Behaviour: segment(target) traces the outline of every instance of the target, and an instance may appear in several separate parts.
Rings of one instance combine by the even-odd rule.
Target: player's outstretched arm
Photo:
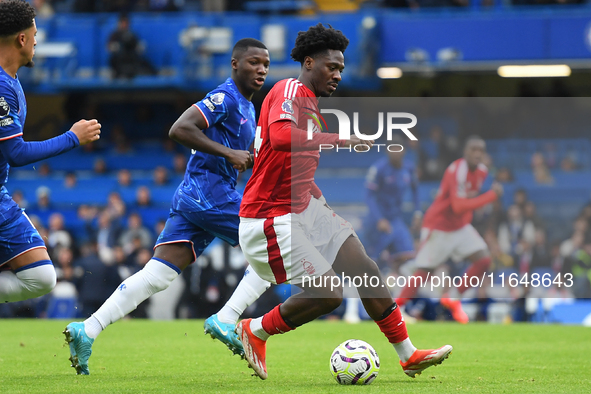
[[[172,126],[169,132],[169,137],[187,147],[198,151],[226,158],[236,169],[242,172],[247,169],[251,159],[250,152],[246,151],[232,149],[216,142],[207,137],[202,131],[208,127],[207,122],[198,107],[192,106],[183,113]]]
[[[0,142],[0,150],[10,166],[17,167],[22,166],[59,155],[68,151],[76,147],[99,139],[101,126],[96,119],[92,120],[82,120],[73,125],[71,130],[59,136],[43,141],[37,141],[25,142],[21,135]]]
[[[475,210],[495,201],[496,199],[501,197],[503,193],[503,189],[501,184],[494,182],[490,190],[476,197],[472,198],[463,198],[458,196],[457,193],[451,193],[451,202],[452,210],[457,214],[462,214],[466,212]]]
[[[313,133],[312,139],[308,139],[308,133],[306,130],[298,129],[296,125],[288,120],[271,123],[269,131],[269,135],[271,146],[274,150],[279,151],[293,152],[298,151],[311,151],[318,150],[321,145],[330,145],[342,147],[354,146],[360,144],[365,144],[372,148],[374,141],[360,140],[355,134],[347,140],[338,140],[338,134],[324,133]]]

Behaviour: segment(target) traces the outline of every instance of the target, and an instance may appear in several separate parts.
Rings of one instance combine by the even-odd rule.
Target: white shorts
[[[347,238],[352,235],[356,235],[350,223],[339,216],[317,199],[312,198],[307,208],[300,214],[290,214],[268,219],[240,218],[239,233],[239,242],[246,259],[261,278],[275,284],[290,282],[294,284],[302,284],[302,277],[314,277],[321,276],[330,270],[341,247]]]
[[[487,246],[485,242],[478,232],[471,224],[468,224],[457,230],[449,232],[424,228],[421,229],[421,243],[415,261],[416,268],[426,268],[431,269],[436,268],[447,261],[450,257],[453,261],[458,262],[481,250],[487,250]]]

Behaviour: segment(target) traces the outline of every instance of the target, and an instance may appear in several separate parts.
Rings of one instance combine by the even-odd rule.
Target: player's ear
[[[314,60],[312,57],[308,56],[306,56],[304,60],[304,66],[307,70],[311,70],[313,68],[314,64]]]
[[[16,38],[17,42],[17,44],[19,47],[23,47],[25,46],[26,38],[26,34],[23,32],[19,32],[21,33],[18,33]]]
[[[237,70],[238,68],[238,66],[239,60],[233,57],[231,60],[231,65],[233,70]]]

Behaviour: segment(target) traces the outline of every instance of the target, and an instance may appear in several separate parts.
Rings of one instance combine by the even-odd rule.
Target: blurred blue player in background
[[[415,256],[415,251],[413,237],[404,221],[402,205],[406,193],[410,189],[412,193],[412,200],[414,204],[414,211],[412,227],[419,228],[422,215],[418,192],[418,180],[414,166],[407,164],[404,160],[404,151],[399,152],[388,152],[386,157],[380,160],[370,167],[366,179],[368,214],[364,222],[364,244],[369,256],[382,267],[402,264]]]
[[[368,208],[368,212],[363,225],[363,243],[370,258],[378,263],[381,270],[388,272],[394,270],[404,263],[415,258],[414,239],[403,218],[403,202],[406,192],[411,189],[414,207],[412,229],[419,230],[422,217],[418,192],[418,181],[414,165],[404,160],[404,150],[399,152],[392,152],[388,151],[387,156],[381,159],[371,166],[366,177],[366,186],[367,190],[366,201]],[[353,294],[347,294],[346,308],[343,319],[349,323],[356,323],[360,321],[359,312],[359,299],[353,298]],[[397,144],[401,143],[402,139],[391,141]]]

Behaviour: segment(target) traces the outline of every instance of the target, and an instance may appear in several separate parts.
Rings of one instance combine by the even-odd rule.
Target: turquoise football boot
[[[88,361],[92,352],[92,346],[94,339],[88,337],[85,331],[84,323],[80,322],[74,322],[67,325],[66,329],[62,332],[65,334],[66,341],[69,345],[71,366],[75,368],[78,375],[89,375]]]
[[[235,324],[222,323],[218,318],[217,314],[214,314],[204,321],[204,333],[211,335],[212,338],[217,339],[226,345],[234,354],[239,354],[243,359],[244,355],[244,351],[243,346],[238,337],[235,331]]]

